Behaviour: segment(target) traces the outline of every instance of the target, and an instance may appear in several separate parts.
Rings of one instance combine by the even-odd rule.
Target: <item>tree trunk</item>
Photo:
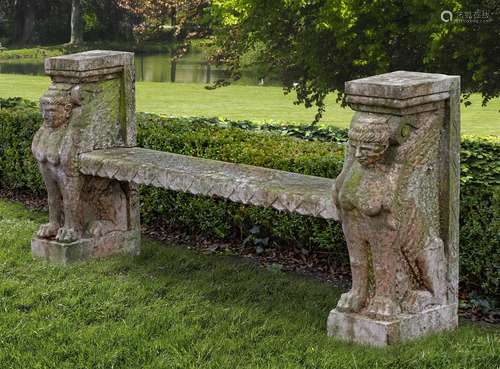
[[[35,10],[34,5],[25,0],[16,0],[14,4],[14,39],[17,44],[22,45],[32,41],[34,28],[35,16]]]
[[[71,23],[71,35],[70,44],[81,44],[83,41],[83,21],[81,9],[81,4],[80,0],[72,0]]]
[[[24,25],[25,14],[25,10],[26,6],[24,1],[22,0],[16,0],[14,4],[14,39],[16,43],[17,43],[21,42]]]
[[[35,23],[35,10],[33,6],[34,5],[28,5],[26,9],[25,17],[24,22],[21,43],[24,45],[32,42],[33,38],[33,34]]]
[[[172,27],[176,27],[177,19],[177,13],[175,8],[173,8],[170,16],[171,20],[171,25]]]

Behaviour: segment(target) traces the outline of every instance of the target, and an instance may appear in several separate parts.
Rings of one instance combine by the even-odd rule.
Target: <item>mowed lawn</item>
[[[291,368],[303,369],[338,368],[443,368],[492,369],[500,367],[500,328],[462,321],[457,331],[438,334],[408,344],[382,349],[347,344],[326,336],[326,318],[331,308],[335,306],[341,291],[330,285],[296,275],[280,272],[278,268],[264,269],[242,259],[229,256],[204,255],[178,246],[144,240],[142,254],[137,257],[118,257],[65,267],[32,260],[30,252],[30,239],[40,224],[47,221],[47,214],[29,211],[20,204],[0,200],[0,369],[49,368],[59,369],[100,368],[177,368],[268,369]]]
[[[137,110],[146,112],[157,113],[173,116],[194,116],[221,117],[236,120],[249,120],[257,122],[274,121],[296,123],[306,123],[311,122],[316,112],[314,108],[308,110],[301,105],[293,105],[294,94],[284,95],[281,87],[247,86],[235,85],[214,90],[207,90],[203,84],[192,84],[145,82],[137,82]],[[500,99],[495,99],[485,107],[481,107],[481,95],[473,95],[471,99],[472,105],[468,107],[462,107],[462,134],[491,135],[500,135]],[[0,97],[20,96],[32,100],[37,100],[49,85],[49,77],[21,75],[0,74]],[[342,108],[335,101],[335,96],[331,95],[327,100],[327,111],[322,120],[322,124],[347,127],[351,119],[353,112],[348,108]]]

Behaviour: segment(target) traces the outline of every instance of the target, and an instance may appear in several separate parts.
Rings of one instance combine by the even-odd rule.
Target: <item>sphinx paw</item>
[[[397,315],[402,311],[398,303],[387,297],[383,296],[379,296],[375,295],[371,300],[368,306],[367,310],[367,314],[376,318],[385,319],[393,317]]]
[[[366,294],[360,293],[355,292],[351,290],[351,291],[342,294],[336,307],[337,310],[343,312],[357,312],[361,310],[365,304],[366,300]]]
[[[69,228],[63,227],[59,229],[57,233],[56,240],[60,242],[73,242],[79,240],[81,237],[81,233],[74,229],[75,228]]]
[[[40,226],[39,230],[37,232],[37,237],[42,238],[50,238],[56,236],[60,226],[59,224],[53,222],[49,222]]]

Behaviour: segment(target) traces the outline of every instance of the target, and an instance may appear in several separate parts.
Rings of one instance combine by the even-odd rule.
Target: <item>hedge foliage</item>
[[[342,167],[343,146],[337,143],[346,140],[346,129],[267,125],[256,125],[248,121],[239,122],[223,121],[213,118],[167,118],[150,114],[138,113],[138,144],[142,147],[238,163],[242,163],[331,178],[336,177]],[[213,238],[243,240],[248,238],[271,241],[258,246],[272,247],[274,243],[289,244],[305,248],[323,248],[335,251],[338,263],[348,263],[347,253],[340,226],[334,222],[233,203],[220,199],[208,198],[148,187],[141,187],[141,210],[143,222],[151,224],[160,221],[173,229],[200,234]],[[464,291],[474,291],[483,295],[500,296],[500,141],[498,137],[481,137],[463,136],[461,155],[461,191],[460,244],[461,284]],[[36,104],[20,99],[0,99],[0,188],[26,192],[44,196],[45,190],[30,148],[32,137],[43,120]]]

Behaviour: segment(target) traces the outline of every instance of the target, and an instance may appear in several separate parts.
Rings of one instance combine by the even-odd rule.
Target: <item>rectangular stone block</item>
[[[434,307],[416,314],[403,314],[394,320],[387,321],[371,319],[360,314],[340,312],[334,309],[330,313],[327,322],[327,331],[329,336],[333,336],[341,340],[375,346],[385,346],[404,342],[424,336],[433,333],[454,329],[458,326],[457,309],[457,304],[452,304]]]
[[[401,71],[394,71],[396,72],[387,73],[346,82],[345,87],[345,91],[347,95],[352,95],[376,97],[380,98],[400,100],[408,99],[442,93],[454,89],[459,77],[441,74]]]
[[[135,255],[139,254],[140,248],[140,232],[136,231],[115,231],[98,238],[86,238],[70,243],[64,243],[53,240],[34,238],[31,244],[32,254],[33,258],[44,259],[47,261],[66,265],[72,263],[87,260],[93,258],[101,258],[116,255]]]
[[[65,55],[45,59],[45,69],[47,74],[52,75],[53,73],[68,72],[72,72],[75,76],[82,75],[91,71],[96,71],[97,74],[103,74],[116,68],[118,71],[123,70],[124,66],[129,64],[133,64],[133,58],[134,54],[129,52],[102,50],[95,50],[78,53]]]

